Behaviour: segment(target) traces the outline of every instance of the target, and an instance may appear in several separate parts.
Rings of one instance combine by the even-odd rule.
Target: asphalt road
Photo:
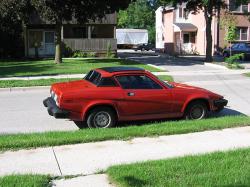
[[[156,65],[169,71],[169,74],[172,75],[177,82],[182,82],[202,87],[218,93],[224,96],[229,100],[228,107],[219,115],[232,115],[241,114],[250,115],[250,78],[241,75],[241,71],[237,71],[225,70],[218,68],[206,66],[200,62],[195,62],[158,56],[153,54],[144,55],[139,53],[133,54],[128,53],[126,54],[122,53],[123,57],[134,59],[144,63]],[[0,91],[0,134],[5,133],[16,133],[39,132],[61,130],[59,131],[70,130],[77,130],[78,128],[72,121],[61,119],[56,119],[48,115],[46,109],[43,105],[42,102],[44,98],[48,97],[49,93],[49,88],[45,88],[41,89],[38,89],[22,91],[23,90],[7,91]]]
[[[58,130],[73,130],[78,129],[76,125],[72,122],[68,120],[60,119],[55,119],[48,115],[47,111],[42,102],[44,98],[48,97],[49,93],[49,88],[45,89],[38,89],[25,91],[19,90],[21,91],[0,91],[0,105],[1,103],[0,112],[0,133],[17,133],[38,132]]]

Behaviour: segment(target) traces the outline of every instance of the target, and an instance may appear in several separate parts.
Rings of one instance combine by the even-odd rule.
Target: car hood
[[[96,86],[91,83],[85,80],[78,80],[76,81],[64,82],[60,83],[56,83],[52,85],[51,90],[53,90],[56,94],[61,95],[62,93],[66,93],[73,92],[84,89],[92,88]]]
[[[198,87],[185,84],[173,82],[170,83],[175,87],[173,88],[176,88],[184,91],[195,92],[199,92],[208,94],[210,96],[218,98],[222,98],[224,97],[220,95],[215,93],[203,88]]]

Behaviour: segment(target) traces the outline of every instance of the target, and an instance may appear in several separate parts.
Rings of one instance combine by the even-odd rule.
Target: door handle
[[[127,95],[130,96],[135,96],[135,93],[131,92],[128,92]]]

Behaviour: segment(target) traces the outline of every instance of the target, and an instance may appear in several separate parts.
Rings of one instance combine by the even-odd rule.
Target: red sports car
[[[143,120],[154,119],[173,118],[184,117],[187,119],[201,119],[207,116],[208,111],[221,111],[226,106],[228,101],[220,95],[204,89],[173,82],[164,82],[159,79],[148,71],[139,68],[131,67],[105,67],[89,71],[83,80],[52,84],[50,92],[52,95],[43,101],[44,105],[48,109],[48,113],[56,118],[68,118],[74,121],[78,126],[87,125],[91,128],[106,128],[114,126],[117,121]]]

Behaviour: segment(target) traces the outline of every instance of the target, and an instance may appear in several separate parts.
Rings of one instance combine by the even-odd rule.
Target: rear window
[[[115,82],[111,77],[102,77],[100,73],[93,70],[91,71],[86,75],[84,79],[94,84],[99,87],[116,87],[118,86]]]
[[[86,80],[96,85],[98,85],[100,82],[101,78],[101,74],[93,70],[89,72],[84,78]]]

